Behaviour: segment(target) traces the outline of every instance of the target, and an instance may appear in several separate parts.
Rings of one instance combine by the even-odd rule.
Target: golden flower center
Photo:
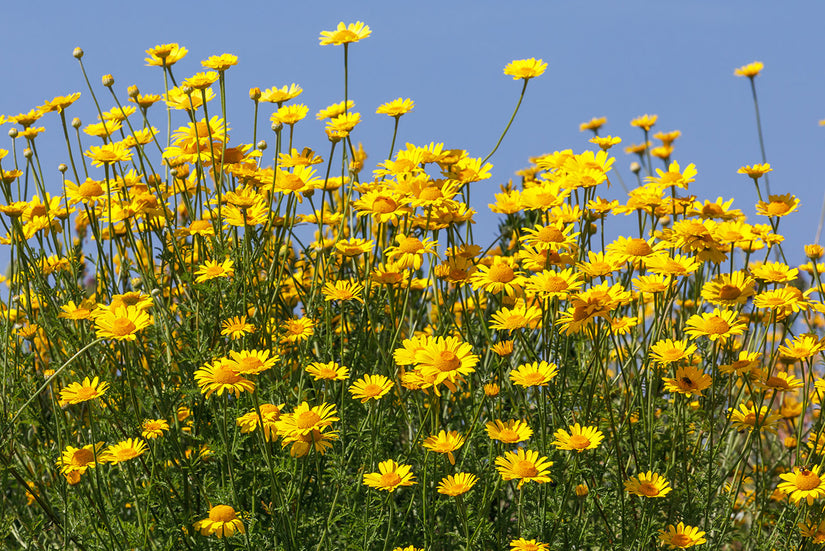
[[[661,351],[659,355],[662,359],[668,361],[675,361],[681,359],[684,355],[684,351],[680,349],[676,348],[672,348]]]
[[[440,351],[433,361],[433,366],[440,371],[444,372],[447,371],[453,371],[461,367],[461,361],[456,354],[448,350],[443,351]]]
[[[264,364],[259,358],[255,357],[245,357],[236,362],[238,366],[237,371],[242,372],[253,372],[259,370]]]
[[[569,445],[573,448],[578,449],[586,449],[591,444],[590,440],[586,437],[579,434],[575,434],[570,437],[569,441]]]
[[[725,300],[734,300],[738,298],[742,293],[742,292],[737,286],[728,284],[721,287],[719,291],[719,295],[720,299]]]
[[[502,263],[493,265],[489,270],[488,275],[489,281],[500,283],[507,283],[513,280],[515,276],[513,269],[505,264]]]
[[[775,376],[771,376],[765,381],[765,385],[772,388],[779,389],[786,389],[786,390],[790,388],[787,381],[780,377]]]
[[[565,238],[564,233],[554,226],[545,226],[535,234],[536,240],[546,243],[557,243],[564,242]]]
[[[646,496],[650,497],[654,497],[659,495],[659,488],[653,484],[649,482],[642,482],[639,486],[639,491]]]
[[[128,335],[132,333],[136,330],[136,326],[129,318],[125,317],[120,317],[114,319],[111,324],[111,333],[117,336],[121,336]]]
[[[430,186],[423,189],[419,195],[419,199],[424,200],[431,201],[436,200],[443,197],[442,191],[438,188],[434,186]]]
[[[334,40],[338,42],[354,42],[358,40],[358,35],[350,30],[341,30],[337,31],[333,37]]]
[[[726,333],[730,329],[730,325],[722,318],[718,316],[713,316],[706,320],[705,325],[705,332],[712,334],[722,334]]]
[[[777,216],[785,214],[790,210],[790,206],[786,203],[782,202],[772,202],[768,204],[767,211],[770,215]]]
[[[80,196],[85,197],[94,197],[99,196],[103,194],[103,190],[101,186],[98,182],[92,180],[88,180],[80,186],[78,190]]]
[[[515,443],[519,441],[519,435],[513,430],[508,428],[501,431],[499,435],[499,440],[505,443]]]
[[[755,413],[751,412],[744,416],[742,420],[743,423],[748,425],[755,426],[756,421],[756,417]]]
[[[92,387],[82,387],[76,391],[76,399],[83,401],[91,399],[97,397],[98,393],[96,389]]]
[[[532,461],[526,460],[518,460],[514,464],[512,469],[516,476],[520,478],[527,478],[534,477],[538,475],[538,470],[536,466]]]
[[[361,393],[365,396],[373,397],[378,395],[382,392],[382,388],[379,384],[371,383],[364,386]]]
[[[639,238],[635,238],[628,241],[625,248],[626,253],[632,256],[645,256],[649,255],[652,251],[652,249],[648,243],[643,239]]]
[[[563,291],[567,290],[569,286],[566,280],[562,278],[558,277],[547,278],[544,282],[543,289],[546,292],[556,292]]]
[[[321,418],[315,411],[309,410],[310,411],[303,412],[295,416],[295,423],[298,428],[303,429],[307,429],[315,425]]]
[[[392,198],[386,197],[379,197],[374,200],[372,207],[372,210],[377,213],[382,214],[387,214],[392,212],[396,210],[397,204]]]
[[[128,447],[117,450],[115,454],[118,461],[125,461],[133,458],[139,456],[138,450],[131,447]]]
[[[671,537],[670,545],[677,547],[685,547],[693,543],[693,540],[687,535],[683,533],[677,533]]]
[[[381,485],[384,487],[392,487],[397,485],[401,483],[401,477],[395,472],[388,472],[381,475]]]
[[[543,374],[539,372],[532,372],[524,375],[523,378],[524,381],[528,386],[533,385],[537,385],[545,383],[545,378]]]
[[[46,214],[46,210],[44,205],[34,205],[30,210],[30,215],[33,217],[41,216],[45,216]]]
[[[415,254],[420,252],[423,248],[422,242],[418,238],[412,237],[405,237],[399,244],[399,250],[404,253],[411,254]]]
[[[260,409],[262,416],[274,416],[274,419],[278,419],[280,416],[280,409],[276,406],[272,404],[264,404],[260,406]]]
[[[206,231],[212,229],[212,225],[210,221],[206,220],[196,220],[190,224],[189,228],[191,233]]]
[[[83,448],[75,451],[72,455],[71,460],[71,464],[74,466],[84,466],[89,464],[93,462],[94,460],[93,452],[89,449]]]
[[[209,519],[214,522],[229,522],[236,519],[236,515],[235,511],[231,506],[223,505],[218,505],[211,508],[209,514]]]
[[[238,382],[241,378],[228,366],[221,366],[215,370],[213,374],[213,378],[216,383],[225,384],[233,384]]]

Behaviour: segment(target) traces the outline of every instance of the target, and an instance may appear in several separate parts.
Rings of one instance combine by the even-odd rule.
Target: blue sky
[[[623,137],[625,144],[642,142],[640,130],[628,126],[631,119],[646,112],[660,115],[655,130],[681,130],[674,157],[681,164],[695,163],[699,173],[692,192],[702,198],[736,198],[733,205],[752,215],[756,196],[749,178],[735,173],[739,166],[761,162],[748,80],[733,76],[734,68],[759,59],[766,65],[757,81],[773,193],[795,193],[802,201],[799,213],[781,224],[790,261],[802,261],[801,245],[812,242],[825,190],[817,165],[825,146],[825,129],[817,124],[825,115],[821,23],[825,17],[825,3],[809,1],[789,4],[763,1],[621,2],[497,2],[487,1],[351,2],[329,1],[297,2],[158,2],[152,0],[136,3],[90,2],[14,2],[4,7],[4,51],[0,59],[0,113],[14,116],[57,96],[81,90],[83,97],[68,113],[93,123],[96,113],[71,50],[78,45],[85,50],[84,63],[105,109],[114,105],[99,84],[101,74],[112,73],[122,101],[128,85],[137,84],[143,93],[163,92],[162,70],[144,65],[145,49],[161,43],[178,42],[190,52],[175,68],[179,80],[200,70],[200,60],[225,52],[239,56],[239,64],[228,71],[229,118],[233,143],[251,141],[252,102],[248,98],[248,88],[300,84],[311,113],[343,98],[342,47],[318,46],[319,31],[333,29],[339,21],[366,21],[374,34],[350,49],[350,95],[364,119],[353,135],[369,152],[368,168],[387,154],[393,120],[373,113],[378,105],[401,96],[415,100],[415,110],[401,119],[399,140],[422,144],[435,141],[482,158],[492,149],[517,100],[521,84],[502,74],[503,67],[513,59],[537,57],[549,64],[546,74],[530,82],[520,113],[493,161],[493,178],[475,185],[472,206],[480,211],[477,238],[488,242],[493,236],[495,217],[485,213],[495,191],[527,163],[527,157],[568,148],[578,152],[592,147],[577,126],[595,116],[608,117],[604,132]],[[44,169],[54,191],[59,183],[57,164],[68,161],[56,114],[40,119],[48,131],[37,140]],[[312,147],[325,157],[328,147],[322,125],[310,118],[297,126],[295,145]],[[616,168],[630,181],[629,164],[635,158],[615,149]],[[263,109],[259,137],[271,137],[267,120],[271,110]],[[154,106],[154,125],[165,130],[165,116],[160,106]],[[621,187],[615,186],[604,195],[621,199]],[[8,138],[2,137],[0,147],[9,148]]]

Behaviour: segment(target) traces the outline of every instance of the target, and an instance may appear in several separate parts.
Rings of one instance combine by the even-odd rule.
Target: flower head
[[[377,401],[385,395],[392,389],[393,385],[392,381],[385,376],[380,374],[375,375],[365,374],[362,378],[358,380],[349,387],[349,391],[352,395],[354,399],[360,399],[361,403],[365,403],[371,399]]]
[[[245,530],[242,520],[238,518],[236,512],[233,507],[226,505],[216,505],[210,509],[208,518],[197,521],[192,526],[204,536],[215,535],[220,538],[233,536],[237,532],[243,534]]]
[[[504,71],[504,75],[512,76],[514,80],[523,79],[526,81],[532,78],[537,77],[543,74],[547,68],[547,64],[540,59],[530,58],[531,59],[514,60],[505,66]]]
[[[638,476],[630,478],[624,482],[625,490],[633,494],[641,497],[658,498],[663,497],[672,490],[669,485],[668,481],[660,475],[649,470],[647,473],[640,473]]]
[[[108,447],[102,454],[103,460],[110,463],[115,464],[133,459],[145,453],[148,449],[147,444],[142,440],[135,438],[130,438]]]
[[[461,472],[454,475],[448,475],[439,482],[437,489],[438,493],[454,497],[466,493],[477,483],[478,479],[477,475]]]
[[[150,56],[145,59],[147,66],[160,66],[164,67],[172,65],[187,55],[188,51],[185,47],[181,47],[176,43],[171,43],[156,46],[145,51]]]
[[[430,436],[422,443],[423,447],[430,451],[438,453],[446,453],[451,464],[455,465],[455,458],[452,452],[458,449],[464,444],[465,438],[457,431],[451,431],[447,432],[442,429],[438,434]]]
[[[152,319],[146,311],[136,306],[118,306],[112,309],[106,308],[95,313],[96,336],[100,338],[106,338],[118,340],[127,340],[132,341],[136,340],[136,333],[152,324]]]
[[[594,449],[599,446],[604,437],[603,433],[596,427],[581,427],[580,423],[576,423],[569,427],[570,433],[561,428],[554,433],[555,439],[552,443],[557,449],[575,451],[579,453],[587,449]]]
[[[96,375],[91,381],[87,376],[81,383],[75,382],[71,383],[60,391],[60,400],[62,403],[77,404],[100,397],[105,393],[109,385],[105,382],[99,383],[99,379]]]
[[[764,67],[764,63],[757,61],[751,63],[735,69],[734,74],[737,76],[744,76],[752,79],[760,73]]]
[[[239,397],[241,392],[253,392],[255,389],[255,383],[239,375],[234,369],[234,363],[223,359],[219,359],[209,364],[207,364],[195,371],[194,377],[207,399],[216,391],[219,397],[225,392],[230,393],[234,393],[236,397]]]
[[[520,448],[515,452],[506,452],[503,457],[497,457],[495,461],[496,468],[505,481],[519,479],[518,488],[519,490],[524,483],[532,481],[540,483],[550,482],[549,469],[553,462],[548,461],[546,457],[540,457],[537,451],[526,450]]]
[[[532,436],[533,432],[525,420],[509,420],[505,423],[500,420],[497,420],[486,423],[485,428],[490,439],[499,441],[505,443],[513,444],[528,440]]]
[[[357,42],[371,35],[371,30],[369,26],[359,21],[347,25],[340,21],[335,31],[321,31],[320,38],[320,45],[336,45],[347,44]]]
[[[677,526],[669,525],[666,530],[660,530],[659,538],[663,545],[667,545],[669,549],[682,549],[692,547],[708,541],[704,538],[705,532],[695,527],[685,525],[683,522],[679,522]]]
[[[363,483],[368,486],[381,490],[389,492],[394,492],[399,486],[409,486],[415,484],[414,476],[411,472],[411,466],[396,463],[393,459],[389,459],[379,463],[379,472],[364,474],[363,479]]]

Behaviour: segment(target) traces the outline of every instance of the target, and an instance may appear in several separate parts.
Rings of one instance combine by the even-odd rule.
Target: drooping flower
[[[194,529],[205,536],[214,535],[220,538],[233,536],[236,532],[242,534],[245,532],[244,524],[237,516],[236,512],[233,507],[226,505],[216,505],[210,509],[208,518],[197,521],[193,524]]]

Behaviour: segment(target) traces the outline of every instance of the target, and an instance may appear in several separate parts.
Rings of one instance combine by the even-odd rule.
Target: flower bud
[[[19,132],[17,128],[10,128],[8,132],[9,137],[10,137],[13,139],[17,137],[19,133]]]
[[[632,162],[630,165],[630,169],[634,174],[638,174],[641,169],[641,165],[637,162]]]
[[[804,250],[806,255],[809,259],[814,260],[818,259],[822,257],[825,250],[821,245],[816,244],[804,245]]]
[[[27,159],[31,159],[33,155],[33,151],[29,148],[25,148],[23,152],[24,157]]]
[[[80,118],[74,117],[71,122],[71,126],[76,129],[78,129],[82,124]]]
[[[271,127],[274,132],[280,132],[283,127],[283,124],[279,122],[274,122]]]
[[[588,495],[589,491],[589,489],[586,484],[578,484],[575,488],[575,492],[578,497],[584,497]]]
[[[114,78],[111,74],[107,74],[102,76],[101,80],[103,85],[107,87],[109,87],[113,86],[114,82]]]
[[[130,98],[136,98],[139,94],[139,90],[137,86],[138,85],[132,85],[127,88],[127,93]]]
[[[64,163],[61,163],[58,167],[58,171],[62,174],[63,174],[68,170],[68,166]]]
[[[79,47],[75,47],[72,54],[76,59],[80,59],[83,57],[84,53],[83,49]]]
[[[254,101],[258,101],[260,98],[262,94],[261,90],[257,87],[254,87],[249,90],[249,95],[250,99]]]
[[[257,149],[262,151],[267,149],[267,142],[264,140],[260,140],[256,145],[256,147]]]

